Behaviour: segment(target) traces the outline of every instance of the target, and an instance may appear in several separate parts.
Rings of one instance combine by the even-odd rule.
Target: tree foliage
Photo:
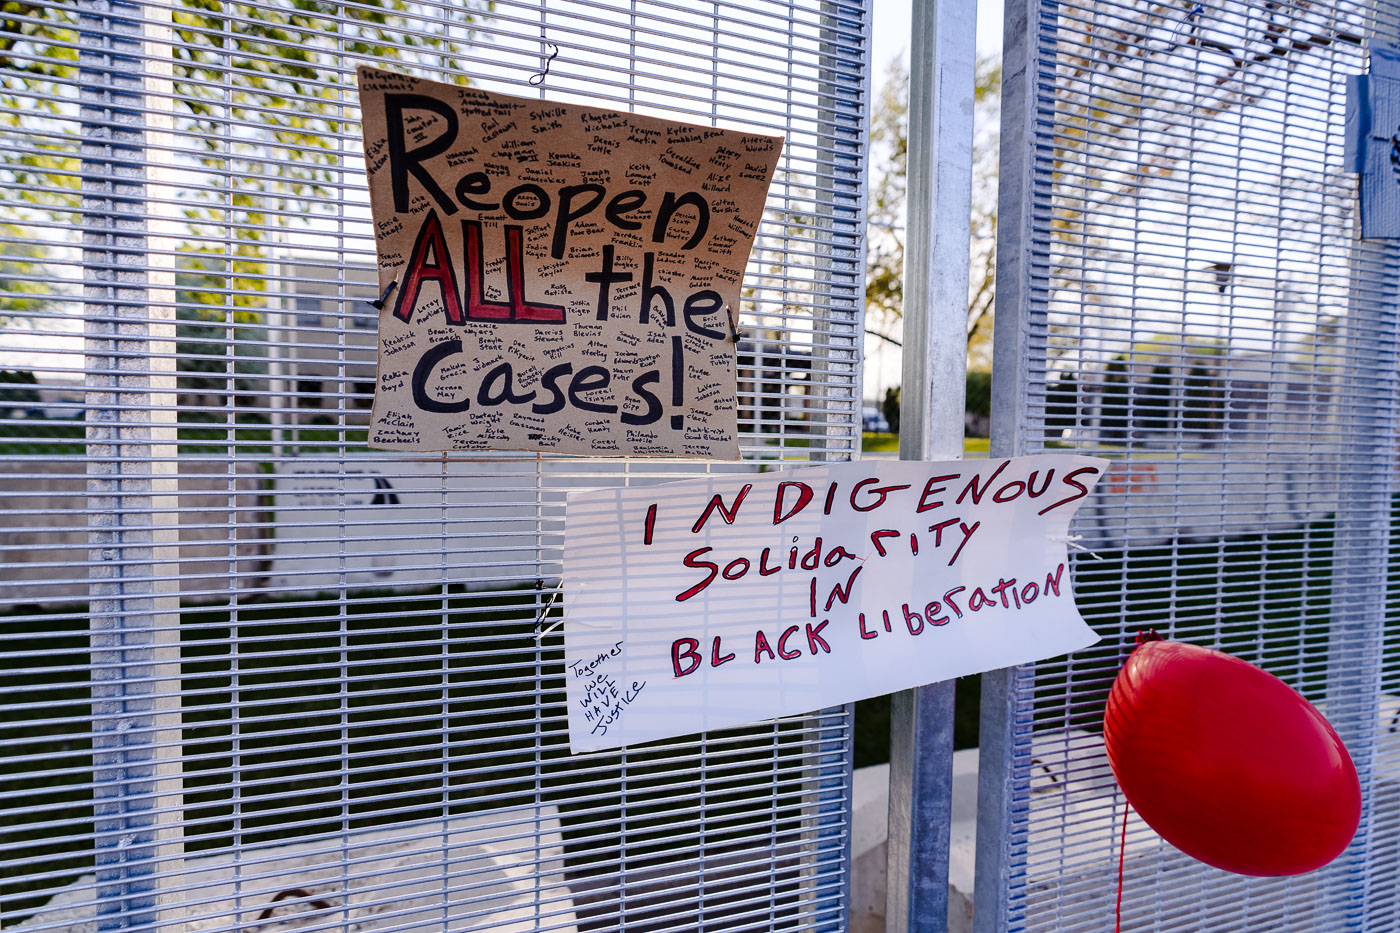
[[[1001,65],[995,58],[980,58],[976,66],[974,96],[974,134],[971,216],[971,233],[968,322],[969,368],[976,370],[988,370],[991,364],[992,334],[995,309],[995,287],[999,145],[1000,141]]]
[[[41,399],[37,380],[32,372],[23,370],[0,370],[0,413],[6,413],[9,408],[38,404]]]
[[[866,307],[868,324],[879,336],[887,333],[903,313],[904,239],[907,197],[909,72],[899,60],[891,63],[871,116],[871,181],[868,205]],[[990,364],[990,323],[994,312],[995,284],[996,190],[1001,78],[999,63],[991,57],[977,61],[974,88],[975,117],[973,163],[972,233],[967,327],[972,365]]]
[[[896,59],[890,66],[872,113],[870,185],[868,213],[866,303],[867,319],[874,326],[886,325],[902,316],[903,292],[904,225],[907,189],[909,71]]]
[[[149,52],[154,60],[169,60],[171,89],[168,103],[152,100],[152,109],[170,108],[163,153],[176,200],[177,334],[183,387],[208,390],[220,374],[266,372],[254,349],[264,312],[276,304],[275,261],[288,244],[323,237],[343,223],[341,202],[360,157],[353,61],[360,56],[379,62],[438,66],[468,52],[487,0],[428,6],[411,0],[362,0],[354,5],[297,0],[274,4],[220,0],[170,0],[169,7],[144,7],[148,20],[169,9],[171,42]],[[12,223],[0,228],[0,318],[37,311],[76,291],[80,277],[72,273],[81,206],[81,124],[74,87],[79,83],[79,17],[75,8],[16,0],[0,1],[0,126],[16,144],[0,174],[0,197],[12,210]],[[67,251],[66,277],[46,273],[46,265]]]
[[[1296,314],[1295,333],[1315,312],[1325,265],[1316,253],[1344,249],[1323,226],[1330,191],[1338,184],[1323,141],[1334,132],[1335,112],[1329,117],[1319,74],[1361,70],[1364,61],[1365,5],[1316,3],[1261,4],[1232,0],[1205,6],[1192,2],[1125,5],[1089,0],[1057,37],[1054,87],[1042,91],[1055,102],[1048,232],[1050,355],[1083,367],[1086,338],[1110,378],[1106,357],[1117,352],[1129,329],[1116,324],[1095,335],[1093,320],[1119,316],[1176,328],[1178,344],[1232,299],[1201,300],[1252,280],[1265,282],[1257,298],[1279,312]],[[1341,225],[1335,214],[1324,223]]]
[[[896,434],[900,433],[902,395],[900,386],[887,388],[881,403],[881,412],[884,416],[889,427],[890,432]]]
[[[75,145],[66,138],[73,130],[62,118],[67,110],[54,91],[54,80],[76,77],[78,37],[75,12],[17,0],[6,0],[0,4],[0,133],[14,141],[0,172],[0,200],[7,208],[6,222],[0,225],[0,325],[28,324],[34,315],[49,307],[55,298],[69,292],[46,265],[53,255],[45,234],[33,228],[35,222],[65,218],[80,205],[80,177]]]

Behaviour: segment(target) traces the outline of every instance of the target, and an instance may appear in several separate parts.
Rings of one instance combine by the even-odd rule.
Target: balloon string
[[[1115,933],[1121,933],[1121,912],[1124,878],[1124,860],[1129,810],[1129,803],[1125,795],[1124,802],[1124,809],[1122,831],[1120,841],[1117,892],[1117,900],[1115,914]]]
[[[1116,905],[1115,912],[1115,933],[1121,933],[1121,912],[1124,881],[1124,869],[1126,838],[1130,806],[1129,802],[1124,794],[1124,808],[1122,828],[1120,839]],[[1159,641],[1163,640],[1160,634],[1154,629],[1139,629],[1136,635],[1134,650],[1150,641]]]

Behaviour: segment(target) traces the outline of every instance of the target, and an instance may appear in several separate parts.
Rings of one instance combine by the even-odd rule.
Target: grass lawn
[[[898,453],[899,447],[899,435],[890,433],[881,433],[865,432],[862,437],[862,453]],[[964,451],[965,455],[987,454],[989,449],[989,438],[981,437],[967,437],[964,441]]]
[[[220,417],[199,412],[182,412],[178,426],[179,454],[226,457],[231,440],[238,456],[245,457],[272,453],[272,427],[261,423],[241,423],[231,429]],[[86,452],[85,426],[80,420],[37,420],[0,426],[0,455],[58,456],[78,456]],[[350,426],[342,430],[336,425],[290,425],[284,428],[283,443],[304,453],[363,447],[368,433],[364,427]],[[862,436],[862,453],[899,453],[898,434],[866,432]],[[987,455],[989,438],[968,437],[964,442],[965,456]],[[781,446],[795,450],[806,450],[811,442],[806,436],[792,436],[781,439]],[[769,439],[768,443],[778,445],[778,439]]]
[[[292,841],[300,837],[542,803],[558,806],[571,870],[609,872],[673,848],[677,799],[703,800],[708,843],[721,846],[753,837],[752,822],[811,765],[804,747],[811,721],[768,723],[710,733],[706,747],[674,740],[580,760],[570,757],[565,741],[562,632],[539,640],[535,626],[560,618],[557,605],[540,621],[534,589],[484,594],[377,590],[241,603],[237,606],[187,604],[181,608],[179,658],[164,689],[179,690],[185,848],[192,853]],[[92,667],[121,662],[92,642],[85,604],[0,612],[0,644],[45,662],[18,669],[0,667],[0,694],[25,700],[0,727],[0,796],[31,801],[27,814],[0,829],[0,845],[10,858],[0,869],[0,910],[22,912],[38,907],[61,885],[94,868],[97,778],[111,732],[91,728],[100,698]],[[775,845],[804,831],[803,815],[789,812],[762,829]],[[876,757],[887,755],[888,724],[860,725]]]
[[[271,454],[273,433],[271,425],[245,419],[231,427],[221,415],[181,411],[177,426],[178,454],[221,458],[227,456],[232,444],[236,456],[243,457]],[[0,425],[0,456],[73,457],[87,453],[86,423],[75,419],[33,419],[26,421]],[[363,447],[367,438],[367,428],[350,425],[343,429],[335,425],[289,425],[283,428],[283,445],[304,453]]]
[[[899,439],[898,434],[886,433],[864,432],[862,436],[862,452],[869,453],[882,453],[889,452],[898,453]]]

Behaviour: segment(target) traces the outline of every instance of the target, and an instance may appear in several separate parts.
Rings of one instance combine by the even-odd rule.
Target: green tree
[[[254,348],[264,314],[284,287],[270,280],[275,257],[291,243],[334,247],[347,175],[360,159],[352,56],[384,63],[438,67],[471,51],[476,27],[489,8],[487,0],[428,5],[411,0],[364,0],[352,6],[297,0],[275,5],[224,0],[171,0],[171,133],[180,228],[177,238],[177,338],[182,387],[222,391],[234,373],[266,372],[266,362]],[[77,282],[44,272],[56,246],[54,227],[70,226],[81,207],[80,125],[72,88],[78,81],[78,11],[64,6],[18,0],[0,0],[0,124],[24,142],[0,170],[0,199],[22,209],[0,233],[0,320],[76,292]]]
[[[1085,0],[1073,28],[1059,35],[1051,81],[1034,92],[1054,102],[1054,129],[1047,164],[1053,180],[1046,229],[1036,235],[1048,261],[1048,353],[1053,369],[1061,357],[1067,369],[1093,365],[1083,348],[1097,344],[1103,357],[1116,352],[1131,329],[1113,322],[1099,330],[1095,320],[1146,314],[1182,314],[1185,294],[1209,280],[1223,295],[1232,280],[1253,276],[1270,279],[1276,309],[1285,310],[1284,295],[1313,295],[1320,286],[1317,259],[1293,254],[1282,242],[1329,238],[1321,206],[1335,180],[1332,166],[1308,168],[1309,159],[1279,160],[1273,151],[1306,151],[1330,131],[1325,113],[1314,103],[1279,110],[1277,103],[1299,84],[1314,86],[1320,71],[1363,70],[1367,7],[1329,4],[1159,3],[1124,5],[1104,0]],[[1308,209],[1269,220],[1289,198],[1308,204]],[[1227,183],[1203,197],[1213,171]],[[1189,344],[1185,331],[1172,339],[1177,346]],[[1301,298],[1297,309],[1313,313]],[[1131,312],[1123,299],[1133,294]]]
[[[986,370],[969,369],[966,375],[965,384],[965,410],[967,414],[977,416],[981,419],[990,419],[991,411],[991,373]]]
[[[887,340],[903,312],[904,236],[907,197],[909,73],[897,59],[890,65],[872,113],[870,188],[868,204],[866,307],[868,332]],[[978,60],[975,73],[972,229],[967,329],[971,365],[980,369],[990,365],[990,324],[994,313],[995,281],[996,191],[1001,79],[1000,64],[990,57]]]
[[[969,368],[989,370],[991,365],[992,335],[995,312],[995,288],[999,146],[1000,138],[1001,64],[996,58],[979,58],[976,65],[974,93],[974,131],[968,320]]]
[[[887,389],[881,405],[882,412],[891,432],[897,435],[900,431],[901,399],[902,394],[900,387],[892,387]]]
[[[867,321],[878,335],[902,314],[902,293],[905,213],[907,193],[908,106],[909,86],[908,71],[897,58],[890,66],[872,112],[870,184],[868,212],[866,304]]]
[[[8,370],[0,370],[0,413],[14,407],[22,407],[37,404],[41,401],[36,378],[32,372],[23,370],[12,371]]]
[[[12,142],[0,171],[0,203],[6,204],[8,217],[0,227],[0,326],[25,327],[57,300],[74,291],[49,265],[56,257],[50,244],[53,234],[36,226],[41,223],[65,223],[80,205],[78,163],[73,154],[77,147],[66,138],[74,130],[70,122],[61,119],[71,109],[51,87],[56,78],[76,75],[78,37],[75,11],[19,0],[0,2],[0,129]]]
[[[55,298],[54,285],[41,278],[43,268],[51,257],[51,252],[43,242],[33,239],[25,225],[14,223],[0,223],[0,243],[4,244],[4,252],[0,259],[0,326],[12,326],[19,322],[29,322],[37,314],[49,308]]]
[[[1074,372],[1067,372],[1056,377],[1047,384],[1045,425],[1047,440],[1059,440],[1065,430],[1075,428],[1078,420],[1081,403],[1078,378]]]

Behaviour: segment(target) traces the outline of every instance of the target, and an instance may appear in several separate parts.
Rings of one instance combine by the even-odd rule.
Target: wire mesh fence
[[[1029,79],[1016,86],[1002,146],[1030,146],[1020,169],[1017,223],[1002,223],[1002,279],[1024,283],[1017,302],[998,302],[998,315],[1016,315],[1001,365],[1014,369],[1020,395],[1000,394],[994,409],[1017,426],[1003,453],[1062,448],[1096,452],[1115,462],[1075,525],[1085,548],[1073,561],[1077,603],[1104,640],[1097,648],[1017,671],[991,703],[1004,731],[1006,794],[996,804],[1006,836],[978,839],[991,867],[977,883],[996,885],[999,930],[1102,930],[1113,925],[1118,860],[1124,860],[1123,929],[1173,931],[1394,929],[1396,809],[1393,596],[1387,572],[1393,519],[1397,301],[1395,251],[1382,242],[1355,240],[1356,181],[1344,164],[1345,75],[1365,72],[1371,44],[1392,42],[1400,10],[1388,3],[1091,3],[1018,3],[1011,55],[1030,64]],[[1135,817],[1119,850],[1123,802],[1105,760],[1100,732],[1107,691],[1139,630],[1229,651],[1278,675],[1323,710],[1346,742],[1361,774],[1367,809],[1353,846],[1326,870],[1292,879],[1245,878],[1204,866],[1173,850]]]
[[[567,490],[854,457],[858,449],[869,4],[817,0],[722,2],[343,2],[25,2],[7,9],[0,42],[0,462],[0,923],[23,930],[136,929],[177,922],[201,931],[285,924],[312,929],[840,929],[847,912],[850,716],[846,707],[614,754],[568,755],[555,587]],[[739,352],[741,463],[597,460],[528,455],[403,456],[366,447],[376,341],[374,251],[353,76],[359,62],[492,89],[784,134],[787,142],[746,277]]]

